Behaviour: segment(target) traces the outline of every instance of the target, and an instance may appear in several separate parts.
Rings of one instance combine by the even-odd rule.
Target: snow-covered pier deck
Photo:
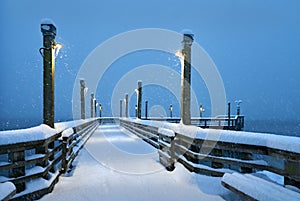
[[[74,168],[70,173],[60,177],[60,181],[55,187],[53,192],[43,197],[41,201],[54,200],[60,201],[73,200],[107,200],[114,201],[129,200],[133,201],[148,200],[170,200],[174,201],[179,200],[238,200],[241,198],[221,185],[221,178],[207,176],[191,173],[180,164],[176,165],[176,169],[172,172],[166,171],[164,167],[159,163],[159,157],[156,149],[139,138],[116,125],[111,126],[100,126],[86,144],[73,164]]]
[[[300,166],[300,138],[295,137],[237,131],[231,131],[212,129],[205,129],[198,127],[159,121],[124,118],[92,118],[85,120],[81,120],[56,124],[54,129],[44,125],[32,128],[14,131],[5,131],[0,133],[0,181],[1,199],[22,200],[26,199],[59,200],[167,200],[241,200],[245,199],[262,200],[280,200],[280,196],[289,197],[289,200],[300,200]],[[270,186],[274,186],[272,192],[268,194]]]

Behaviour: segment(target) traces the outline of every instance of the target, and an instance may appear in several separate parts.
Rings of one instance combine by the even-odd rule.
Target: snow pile
[[[49,18],[44,18],[41,20],[41,24],[51,24],[55,26],[56,28],[56,26],[53,20]]]
[[[7,197],[6,196],[13,194],[13,193],[16,189],[13,183],[9,182],[4,182],[6,183],[0,183],[0,200],[5,200],[3,199]]]
[[[174,137],[175,135],[175,134],[173,130],[163,128],[159,128],[158,130],[158,134],[159,133],[165,136],[170,137]]]
[[[27,142],[32,141],[42,140],[58,133],[57,130],[53,129],[50,127],[44,124],[42,124],[42,125],[26,129],[17,130],[5,131],[1,131],[0,134],[0,145],[11,144],[23,142]]]
[[[76,120],[64,122],[55,123],[55,129],[59,131],[62,131],[68,128],[72,128],[78,126],[82,124],[90,121],[95,120],[95,118],[92,118],[88,119],[84,119],[86,120],[79,119],[81,120]]]
[[[67,137],[71,136],[74,132],[73,128],[69,128],[65,130],[62,132],[62,137]]]
[[[243,193],[248,196],[255,199],[256,200],[267,201],[271,200],[276,201],[288,200],[291,201],[296,201],[300,200],[300,194],[277,184],[273,183],[252,175],[248,174],[243,175],[238,173],[229,174],[227,173],[223,176],[222,181],[224,184],[232,187],[238,191]]]
[[[52,128],[47,125],[43,124],[40,125],[35,127],[24,129],[16,130],[4,131],[0,131],[0,145],[11,144],[13,144],[23,142],[35,141],[39,140],[43,140],[52,136],[60,132],[64,131],[65,135],[69,135],[73,134],[73,129],[71,128],[78,126],[82,124],[96,119],[92,118],[92,119],[80,120],[71,121],[65,122],[55,123],[55,129]]]

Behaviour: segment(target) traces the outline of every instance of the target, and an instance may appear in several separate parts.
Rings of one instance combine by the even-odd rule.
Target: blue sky
[[[55,22],[58,30],[56,40],[64,44],[56,63],[56,90],[55,95],[56,109],[56,121],[72,118],[72,109],[71,105],[72,91],[76,75],[81,65],[90,52],[101,43],[117,34],[134,29],[147,28],[163,28],[179,32],[186,28],[192,29],[195,35],[195,40],[204,48],[214,61],[223,79],[228,101],[239,99],[243,100],[242,107],[242,112],[247,118],[256,119],[295,119],[300,121],[300,56],[299,52],[300,36],[300,2],[296,0],[285,1],[281,0],[227,0],[188,0],[183,2],[170,0],[135,1],[97,1],[92,0],[64,1],[54,0],[50,1],[40,0],[1,0],[0,5],[0,41],[2,45],[0,62],[1,74],[0,118],[1,124],[10,124],[13,128],[25,122],[42,122],[42,59],[38,51],[42,44],[42,36],[40,30],[41,19],[50,18]],[[208,102],[207,97],[199,97],[204,103]],[[133,57],[132,61],[125,60],[130,65],[136,63]],[[103,99],[104,106],[107,100]],[[96,94],[100,100],[101,95]],[[148,57],[147,62],[152,62]],[[164,107],[169,104],[164,103]]]

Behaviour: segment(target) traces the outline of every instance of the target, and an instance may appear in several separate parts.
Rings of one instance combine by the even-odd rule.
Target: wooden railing
[[[229,118],[226,116],[222,116],[210,118],[205,117],[201,118],[191,118],[191,125],[197,126],[203,128],[223,129],[226,130],[234,130],[239,131],[243,129],[244,127],[244,116],[240,116],[234,115],[236,116],[232,116]],[[181,118],[152,118],[142,119],[144,120],[161,121],[165,121],[171,123],[180,123]]]
[[[51,192],[61,173],[65,173],[72,166],[72,162],[75,158],[80,150],[99,124],[98,119],[91,119],[89,120],[81,121],[73,126],[60,131],[55,130],[43,124],[34,131],[27,129],[17,131],[15,134],[7,132],[1,136],[8,143],[0,143],[0,183],[5,183],[10,182],[14,184],[16,188],[16,194],[10,194],[9,196],[11,200],[31,200],[39,198],[46,193]],[[20,140],[9,140],[10,137],[17,139],[14,135],[20,136]]]
[[[176,161],[184,165],[189,170],[194,172],[206,174],[214,176],[222,176],[227,172],[235,172],[249,173],[264,170],[283,176],[285,184],[288,184],[300,187],[300,138],[285,136],[279,136],[267,134],[251,133],[232,131],[226,131],[210,129],[203,129],[192,126],[186,126],[152,121],[121,119],[120,125],[139,136],[147,142],[159,149],[160,162],[171,171]],[[166,133],[174,132],[174,138],[169,135],[165,135],[166,132],[161,132],[160,127],[171,131]]]

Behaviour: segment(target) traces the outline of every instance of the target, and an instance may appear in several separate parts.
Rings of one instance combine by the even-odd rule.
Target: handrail
[[[58,129],[55,130],[43,125],[34,128],[15,131],[18,136],[23,136],[16,139],[11,131],[0,132],[0,183],[11,182],[16,186],[16,195],[12,194],[10,198],[12,200],[37,199],[46,193],[51,192],[58,180],[59,175],[66,172],[67,170],[73,166],[71,165],[80,150],[98,126],[98,119],[90,119],[64,123],[58,123],[57,125]],[[36,189],[27,189],[26,187],[28,182],[36,183]],[[62,137],[64,133],[68,129],[74,131],[67,136]],[[18,141],[15,143],[12,141]]]
[[[244,127],[244,116],[240,115],[235,115],[228,118],[227,116],[209,117],[196,118],[194,117],[191,118],[191,125],[197,126],[203,128],[211,128],[218,129],[231,130],[235,130],[239,131],[243,129]],[[172,123],[180,123],[181,119],[177,117],[173,118],[157,118],[159,117],[153,118],[152,117],[145,119],[144,117],[143,120],[160,121],[164,121]]]
[[[161,163],[169,169],[172,169],[172,161],[176,161],[181,163],[188,169],[194,172],[208,174],[214,176],[222,176],[227,172],[231,172],[235,171],[245,173],[249,173],[262,170],[266,170],[283,176],[285,184],[300,186],[300,138],[287,136],[281,136],[264,134],[229,131],[218,131],[220,136],[216,139],[210,138],[207,132],[211,131],[216,134],[216,130],[211,129],[207,130],[191,126],[177,125],[165,122],[137,120],[127,119],[120,119],[120,125],[125,128],[134,133],[138,133],[145,141],[151,144],[158,144],[155,147],[159,149],[160,161],[166,161],[169,163]],[[162,127],[168,129],[173,130],[175,134],[174,139],[170,140],[160,140],[163,138],[169,138],[158,131]],[[175,151],[174,156],[171,155],[170,149]],[[190,135],[190,132],[196,132],[195,136]],[[277,140],[281,141],[278,144]]]

